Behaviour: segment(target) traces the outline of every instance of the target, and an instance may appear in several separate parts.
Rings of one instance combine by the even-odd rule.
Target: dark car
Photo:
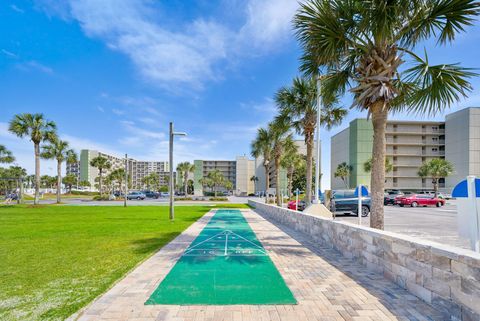
[[[358,215],[358,197],[356,197],[353,190],[336,190],[332,192],[333,197],[330,204],[330,210],[335,213],[352,214]],[[370,212],[370,197],[362,197],[362,207],[361,209],[362,217],[368,216]]]
[[[127,199],[130,200],[135,199],[140,200],[144,200],[146,197],[144,193],[140,192],[129,192],[131,193],[127,194]]]
[[[160,193],[159,193],[152,191],[142,191],[143,194],[145,194],[146,198],[153,198],[158,199],[160,197]]]
[[[401,196],[405,195],[404,194],[399,192],[397,193],[393,193],[389,192],[384,194],[384,205],[395,205],[395,198]]]
[[[301,199],[298,203],[298,208],[296,205],[296,200],[291,200],[293,201],[289,201],[287,205],[288,209],[302,211],[306,208],[306,202],[302,200]]]
[[[410,194],[406,195],[400,196],[395,199],[395,203],[401,207],[408,206],[415,207],[422,206],[426,207],[427,206],[433,206],[440,207],[446,204],[444,199],[434,197],[434,195],[422,194]]]

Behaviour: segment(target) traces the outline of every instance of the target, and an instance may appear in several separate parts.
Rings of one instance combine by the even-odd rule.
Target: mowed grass
[[[177,207],[175,212],[176,218],[173,223],[168,220],[168,207],[152,206],[132,206],[127,208],[107,206],[41,206],[37,207],[17,206],[0,206],[0,320],[63,320],[80,309],[106,290],[115,282],[138,264],[175,237],[212,208],[208,206],[185,206]],[[225,204],[225,207],[246,207],[245,205]]]

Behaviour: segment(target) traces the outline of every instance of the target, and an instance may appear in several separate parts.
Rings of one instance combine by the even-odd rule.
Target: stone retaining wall
[[[327,219],[249,200],[249,205],[255,207],[257,212],[267,218],[309,235],[315,241],[332,247],[340,252],[346,257],[354,259],[367,267],[380,273],[411,293],[451,316],[451,320],[480,320],[480,254],[471,251],[411,237],[404,235],[360,226],[346,222],[334,221]]]

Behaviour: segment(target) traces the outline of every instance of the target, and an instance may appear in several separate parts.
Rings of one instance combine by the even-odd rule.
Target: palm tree
[[[123,190],[123,183],[125,179],[125,169],[123,168],[118,168],[114,170],[107,176],[109,176],[111,181],[117,184],[117,185],[119,189],[118,189],[121,193]],[[151,174],[155,174],[157,173],[153,173]]]
[[[272,139],[269,129],[259,128],[257,132],[256,138],[254,140],[251,144],[251,155],[256,158],[263,157],[263,164],[265,171],[265,198],[266,198],[265,202],[268,203],[269,185],[269,179],[270,181],[269,172],[269,168],[273,150]]]
[[[14,157],[12,152],[5,147],[4,145],[0,145],[0,163],[12,163],[15,161],[15,157]]]
[[[207,177],[210,181],[214,190],[214,197],[217,197],[217,187],[220,186],[224,185],[225,181],[225,178],[223,174],[217,169],[215,169],[207,174]]]
[[[385,170],[385,174],[391,172],[393,169],[393,165],[390,160],[390,158],[386,157],[385,160],[385,164],[384,168]],[[370,173],[372,170],[372,158],[370,158],[363,164],[364,170],[365,172]]]
[[[104,170],[107,170],[111,168],[111,164],[108,159],[102,156],[98,156],[93,158],[90,162],[90,166],[97,168],[99,172],[99,191],[101,197],[102,195],[102,190],[103,176]]]
[[[259,179],[257,176],[254,175],[250,177],[250,181],[252,181],[254,185],[254,192],[256,192],[256,185]]]
[[[30,138],[34,145],[35,165],[35,190],[34,205],[38,204],[39,200],[40,174],[40,143],[55,136],[56,126],[54,122],[45,119],[43,114],[38,113],[34,114],[26,113],[15,115],[9,124],[9,131],[21,138],[28,137]]]
[[[447,160],[438,158],[435,158],[428,161],[424,162],[420,168],[419,167],[418,175],[423,178],[427,178],[428,177],[432,178],[433,188],[434,186],[435,197],[439,196],[438,195],[438,183],[440,178],[444,178],[448,176],[453,173],[454,169],[453,164]]]
[[[71,194],[73,185],[77,184],[77,177],[73,174],[67,174],[62,180],[63,184],[67,187],[69,194],[70,192]]]
[[[352,166],[349,165],[345,162],[344,162],[340,164],[339,163],[334,174],[334,177],[339,177],[344,183],[347,189],[348,187],[349,189],[348,179],[352,170]]]
[[[177,171],[181,174],[179,175],[183,175],[183,180],[185,196],[186,198],[188,195],[188,178],[189,174],[195,170],[195,165],[188,162],[182,162],[177,165]]]
[[[286,149],[285,147],[285,152],[280,162],[281,167],[285,168],[287,170],[288,190],[288,195],[290,198],[293,184],[293,176],[296,170],[301,167],[304,161],[302,157],[298,152],[298,146],[295,144],[287,144]]]
[[[49,144],[42,146],[42,150],[40,156],[44,159],[55,159],[57,162],[57,184],[56,193],[57,203],[61,203],[61,199],[62,169],[62,164],[65,160],[70,163],[76,161],[77,158],[75,153],[69,146],[68,142],[60,140],[58,137],[54,136],[48,140]]]
[[[291,124],[297,133],[303,135],[306,147],[307,176],[306,194],[305,201],[310,204],[312,197],[313,154],[314,142],[314,135],[317,119],[317,86],[314,78],[295,77],[290,87],[284,87],[277,91],[275,96],[275,100],[279,108],[279,112],[282,117]],[[336,106],[337,99],[324,99],[324,102],[328,102],[322,110],[320,122],[329,129],[334,126],[340,124],[347,111],[343,108]]]
[[[278,206],[282,206],[282,202],[280,188],[280,175],[279,173],[281,165],[280,163],[285,151],[293,148],[294,143],[290,129],[289,124],[282,119],[277,117],[273,122],[269,123],[268,127],[271,134],[272,144],[273,146],[272,153],[274,160],[274,172],[276,184],[276,198]]]
[[[438,43],[443,45],[454,40],[457,34],[464,31],[465,26],[472,25],[480,12],[480,3],[470,0],[447,1],[419,0],[378,1],[309,0],[300,4],[300,8],[294,18],[296,32],[303,49],[301,70],[308,75],[316,77],[320,80],[326,96],[344,95],[348,87],[353,95],[353,107],[367,111],[372,120],[374,133],[373,138],[371,188],[372,188],[370,226],[379,229],[384,229],[383,207],[385,176],[385,130],[389,111],[405,111],[421,114],[434,115],[466,95],[472,88],[467,79],[475,75],[471,70],[455,64],[430,65],[426,53],[424,58],[413,52],[418,44],[431,38],[436,38]],[[410,64],[410,68],[400,68],[407,59]],[[325,74],[319,77],[320,70]]]

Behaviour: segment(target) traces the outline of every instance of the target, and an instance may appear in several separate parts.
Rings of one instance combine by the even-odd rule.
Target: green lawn
[[[180,233],[209,210],[210,206],[182,206],[175,209],[176,219],[172,224],[168,219],[168,207],[152,206],[123,207],[69,206],[41,206],[37,207],[17,206],[0,206],[0,320],[62,320],[72,314],[109,288],[113,283]],[[220,204],[214,207],[247,207],[243,204]]]

